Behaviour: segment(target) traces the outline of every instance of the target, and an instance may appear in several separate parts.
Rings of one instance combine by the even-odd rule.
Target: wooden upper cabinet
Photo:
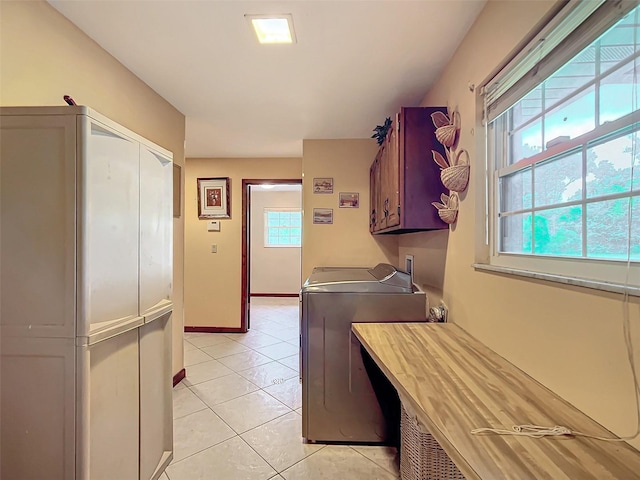
[[[381,177],[380,166],[381,157],[384,150],[383,146],[381,146],[370,168],[370,233],[380,229],[381,208],[380,199],[380,181]]]
[[[431,151],[436,150],[445,156],[444,147],[435,139],[435,128],[430,115],[438,110],[446,113],[446,107],[403,107],[395,117],[385,139],[371,167],[370,175],[371,201],[371,214],[370,231],[375,234],[380,233],[406,233],[424,230],[446,229],[448,225],[441,220],[431,202],[439,201],[441,193],[448,193],[440,179],[440,169],[433,160]]]
[[[399,144],[398,140],[399,132],[399,115],[396,115],[387,134],[386,140],[387,152],[385,168],[383,169],[384,175],[382,183],[385,193],[386,208],[385,212],[386,216],[386,223],[385,228],[397,227],[400,223],[400,181],[399,156]]]

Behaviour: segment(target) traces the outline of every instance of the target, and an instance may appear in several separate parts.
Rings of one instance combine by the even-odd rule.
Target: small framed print
[[[230,182],[229,177],[223,177],[219,178],[198,178],[198,215],[199,219],[217,218],[230,218]]]
[[[313,194],[333,194],[333,178],[313,178]]]
[[[359,193],[353,192],[339,192],[339,208],[359,208]]]
[[[333,224],[333,209],[323,208],[313,208],[313,224]]]

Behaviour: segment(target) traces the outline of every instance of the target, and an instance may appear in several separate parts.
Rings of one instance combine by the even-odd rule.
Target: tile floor
[[[246,334],[185,334],[185,364],[188,377],[174,388],[174,459],[160,480],[265,480],[269,479],[304,480],[336,479],[345,480],[391,480],[400,478],[395,449],[388,447],[304,444],[301,437],[301,386],[298,379],[298,344],[299,327],[297,298],[259,298],[251,300],[251,331]]]

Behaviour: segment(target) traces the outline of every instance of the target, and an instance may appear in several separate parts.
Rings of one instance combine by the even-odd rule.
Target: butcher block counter
[[[467,479],[562,480],[640,479],[640,453],[625,442],[611,442],[576,436],[562,436],[537,438],[489,433],[471,434],[472,430],[484,427],[508,430],[514,425],[564,426],[574,431],[605,437],[616,437],[612,433],[475,339],[455,324],[409,323],[356,323],[351,326],[353,332],[397,390],[402,400],[416,415],[418,420],[432,435]]]

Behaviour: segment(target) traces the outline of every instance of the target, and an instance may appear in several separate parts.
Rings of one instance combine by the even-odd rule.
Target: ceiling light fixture
[[[285,44],[296,43],[296,38],[293,23],[292,14],[280,14],[276,15],[264,14],[257,15],[251,14],[246,14],[245,17],[251,24],[255,32],[259,42],[262,44]]]

